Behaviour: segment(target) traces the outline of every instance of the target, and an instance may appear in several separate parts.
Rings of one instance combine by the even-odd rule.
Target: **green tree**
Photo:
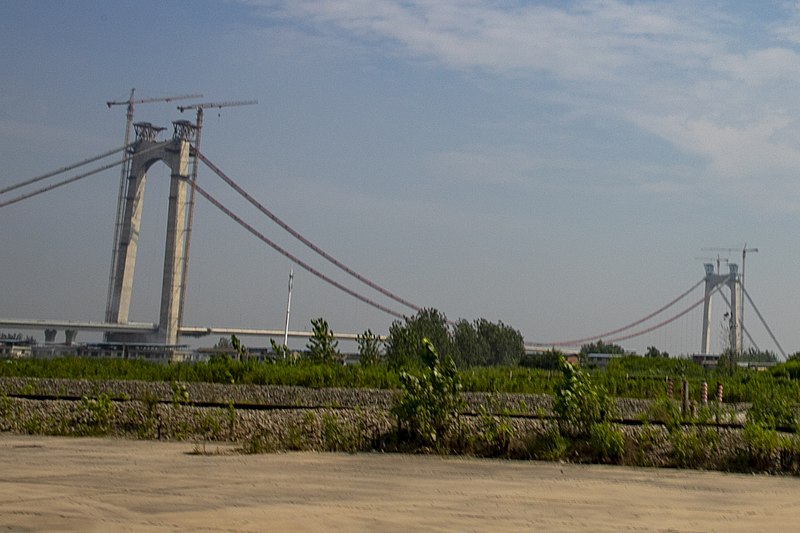
[[[580,355],[583,356],[593,353],[604,354],[624,354],[625,350],[621,346],[611,343],[606,343],[601,340],[581,346]]]
[[[530,353],[523,355],[519,362],[519,366],[527,368],[536,368],[546,370],[555,370],[559,368],[560,360],[565,356],[562,352],[553,348],[547,351]]]
[[[381,348],[382,342],[372,331],[368,329],[357,337],[357,342],[359,349],[359,361],[362,366],[368,366],[377,364],[382,360],[383,356]]]
[[[434,308],[421,309],[414,317],[407,317],[402,321],[394,321],[389,330],[389,337],[386,344],[386,357],[390,367],[395,369],[402,368],[419,367],[424,364],[419,355],[424,352],[423,339],[427,339],[442,354],[452,354],[452,341],[446,316]]]
[[[655,346],[649,346],[645,354],[645,357],[650,358],[668,358],[669,354],[666,351],[662,352],[658,350]]]
[[[272,352],[278,360],[292,360],[292,356],[291,352],[288,347],[281,344],[276,343],[274,339],[270,339],[270,346]]]
[[[751,363],[756,362],[765,362],[774,363],[778,361],[777,356],[774,352],[767,350],[759,350],[753,347],[751,347],[742,354],[742,361]]]
[[[329,327],[327,321],[321,318],[311,320],[312,328],[312,334],[306,346],[309,352],[308,359],[313,362],[327,364],[340,361],[341,355],[338,350],[338,343]]]
[[[247,359],[249,353],[247,348],[235,335],[231,335],[231,340],[230,344],[235,351],[237,356],[237,359],[241,361]]]
[[[582,365],[586,365],[588,363],[587,356],[590,354],[625,354],[624,350],[621,346],[611,343],[604,343],[601,338],[600,340],[582,346],[579,352],[579,358]]]
[[[462,319],[453,326],[453,356],[460,367],[479,366],[516,366],[525,354],[523,337],[520,332],[500,322],[492,323],[485,319],[479,319],[471,323]]]
[[[475,322],[475,327],[480,337],[489,346],[489,358],[485,364],[493,366],[509,366],[516,365],[523,356],[525,352],[524,345],[524,340],[520,332],[511,327],[506,325],[501,322],[496,323],[492,323],[485,319],[480,319]]]
[[[226,351],[232,349],[231,340],[226,337],[220,337],[217,343],[212,348],[216,350]]]
[[[458,367],[465,368],[476,366],[484,366],[490,358],[491,351],[487,341],[481,336],[476,328],[468,320],[461,319],[453,326],[453,357]]]

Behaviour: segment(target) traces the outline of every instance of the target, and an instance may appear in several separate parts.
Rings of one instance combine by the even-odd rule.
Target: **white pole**
[[[286,316],[285,328],[285,332],[283,344],[284,348],[284,359],[286,355],[285,353],[287,347],[288,339],[288,334],[290,317],[291,299],[293,284],[293,270],[294,269],[290,268],[289,280],[288,285],[288,294]]]

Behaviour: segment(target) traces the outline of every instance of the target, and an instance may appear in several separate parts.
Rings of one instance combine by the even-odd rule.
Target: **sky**
[[[787,353],[800,350],[796,305],[800,292],[794,273],[800,259],[794,236],[800,214],[800,4],[791,2],[598,1],[228,0],[109,2],[0,2],[0,161],[0,189],[123,145],[125,106],[106,107],[106,101],[146,98],[202,93],[204,102],[258,99],[258,105],[206,110],[201,149],[208,158],[295,229],[348,266],[418,306],[436,308],[453,320],[482,318],[516,327],[528,342],[548,343],[593,336],[629,324],[662,306],[703,278],[703,263],[719,253],[706,248],[758,248],[746,256],[746,289]],[[0,318],[103,320],[120,174],[116,168],[0,210]],[[291,262],[248,234],[203,199],[198,199],[191,245],[185,325],[283,328]],[[157,322],[169,177],[166,165],[155,165],[148,178],[131,316],[132,321]],[[395,318],[353,299],[296,266],[290,329],[310,329],[310,319],[324,317],[334,331],[386,333]],[[345,285],[404,314],[413,313],[334,269],[230,192],[209,170],[201,168],[200,184],[279,244]],[[652,344],[673,354],[699,352],[701,311],[695,310],[663,330],[619,344],[640,352]],[[196,117],[177,111],[175,102],[137,105],[134,119],[169,127],[171,121]],[[745,308],[745,322],[759,348],[777,351],[751,306]],[[720,349],[723,300],[715,297],[711,349]],[[678,312],[703,297],[699,289],[673,309]],[[721,260],[741,263],[741,252],[719,252]]]

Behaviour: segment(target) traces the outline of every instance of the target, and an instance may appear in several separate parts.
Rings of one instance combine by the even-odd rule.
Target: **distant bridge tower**
[[[707,262],[704,266],[706,274],[701,349],[702,354],[709,353],[711,331],[710,326],[712,295],[719,286],[723,284],[727,285],[731,295],[728,334],[729,347],[736,353],[741,353],[741,345],[739,332],[741,325],[738,318],[741,316],[740,279],[738,272],[738,265],[729,262],[729,274],[715,274],[713,264]]]
[[[152,342],[175,345],[178,339],[180,304],[183,291],[183,276],[186,228],[187,185],[189,177],[190,142],[194,139],[196,127],[187,120],[173,122],[174,131],[172,139],[167,141],[157,141],[157,137],[163,129],[148,123],[135,123],[136,141],[131,151],[132,160],[126,186],[124,205],[117,248],[115,252],[114,269],[110,281],[111,298],[106,319],[109,323],[124,324],[128,321],[146,178],[149,168],[158,161],[164,162],[171,170],[168,216],[159,322],[157,332],[152,334],[122,333],[106,333],[106,340],[120,342]]]

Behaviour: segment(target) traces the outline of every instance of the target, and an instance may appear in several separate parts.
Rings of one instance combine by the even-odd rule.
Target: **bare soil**
[[[288,453],[261,455],[238,455],[228,445],[207,445],[208,456],[195,454],[195,444],[188,442],[163,442],[84,438],[62,438],[0,434],[0,531],[138,531],[149,532],[176,531],[389,531],[590,531],[605,532],[642,531],[777,531],[794,529],[800,512],[800,479],[709,472],[444,457],[379,454]]]

